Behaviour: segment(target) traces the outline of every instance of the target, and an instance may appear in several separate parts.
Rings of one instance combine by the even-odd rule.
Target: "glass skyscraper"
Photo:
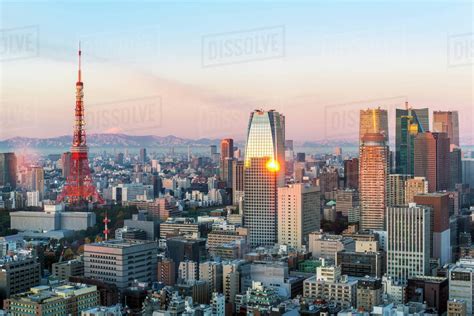
[[[429,130],[429,112],[428,108],[414,109],[409,108],[407,103],[407,109],[396,109],[396,173],[403,174],[414,174],[414,139],[419,132],[424,132]]]
[[[249,242],[252,247],[261,246],[273,246],[277,241],[277,188],[283,186],[285,174],[284,168],[285,164],[284,156],[285,132],[285,124],[283,115],[273,110],[267,111],[257,110],[251,113],[248,128],[247,140],[245,152],[244,169],[244,221],[245,225],[248,229]]]

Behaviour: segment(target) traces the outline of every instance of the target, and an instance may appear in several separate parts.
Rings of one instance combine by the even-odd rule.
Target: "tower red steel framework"
[[[88,148],[86,142],[83,97],[83,84],[81,76],[81,50],[79,45],[78,55],[79,59],[78,80],[76,83],[76,95],[75,120],[73,140],[71,150],[70,172],[66,180],[66,184],[57,199],[58,203],[64,201],[70,204],[78,204],[86,202],[97,202],[102,205],[104,202],[93,183],[89,167],[88,154]]]

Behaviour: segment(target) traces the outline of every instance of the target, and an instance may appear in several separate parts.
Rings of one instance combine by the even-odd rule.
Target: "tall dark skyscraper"
[[[456,184],[461,184],[462,182],[462,153],[460,148],[453,148],[453,149],[450,153],[450,161],[449,163],[450,167],[449,186],[449,190],[454,190],[456,186]]]
[[[248,234],[249,242],[252,247],[261,246],[273,246],[277,241],[277,189],[284,185],[284,177],[285,173],[284,166],[284,129],[285,127],[283,115],[273,110],[267,111],[257,110],[251,113],[248,128],[247,140],[245,152],[244,169],[244,222],[249,231]]]
[[[11,188],[15,189],[17,180],[17,159],[15,153],[0,153],[0,186],[5,186],[9,185]]]
[[[433,111],[433,131],[441,133],[447,133],[447,136],[450,140],[450,144],[454,145],[459,147],[459,120],[457,111]]]
[[[414,139],[419,132],[424,132],[429,130],[429,112],[428,108],[418,109],[410,109],[407,102],[406,104],[406,109],[396,109],[396,151],[395,155],[396,167],[396,172],[402,174],[414,174]]]
[[[71,153],[69,152],[64,152],[61,156],[62,174],[63,177],[66,178],[69,176],[71,167]]]
[[[415,149],[414,160],[414,175],[420,177],[425,177],[428,181],[428,188],[429,192],[447,190],[449,185],[450,177],[450,153],[449,149],[450,143],[446,133],[436,133],[427,132],[423,133],[420,133],[416,136],[414,144]]]
[[[226,182],[226,186],[230,188],[232,185],[232,171],[233,149],[233,139],[222,139],[221,144],[220,169],[221,179]]]
[[[448,137],[447,133],[432,133],[436,140],[436,160],[437,184],[437,191],[441,191],[448,190],[449,186],[450,178],[450,140]]]
[[[414,156],[414,175],[418,177],[425,177],[428,182],[428,192],[435,192],[436,190],[436,141],[431,132],[424,132],[417,135],[414,142],[414,147],[415,151]]]
[[[347,188],[354,189],[358,190],[359,186],[359,159],[357,158],[352,158],[352,159],[344,161],[344,173],[345,187]]]
[[[140,163],[145,164],[147,161],[147,153],[146,148],[141,148],[140,150],[139,159]]]

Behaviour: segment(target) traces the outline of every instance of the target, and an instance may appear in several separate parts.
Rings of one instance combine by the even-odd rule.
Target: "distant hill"
[[[153,148],[154,147],[168,147],[173,146],[177,147],[182,146],[203,147],[213,145],[219,145],[221,139],[207,139],[209,138],[195,139],[181,138],[173,135],[163,136],[146,135],[142,136],[137,136],[122,134],[91,134],[87,136],[87,143],[90,148],[137,147]],[[13,148],[24,148],[41,149],[46,148],[50,149],[59,148],[67,148],[71,146],[72,136],[57,136],[59,137],[44,138],[16,137],[0,141],[0,148],[4,149]],[[327,141],[307,141],[303,142],[295,141],[295,146],[302,147],[310,147],[355,146],[358,144],[350,140],[329,140]],[[235,141],[235,145],[241,148],[245,145],[245,141]]]
[[[121,134],[91,134],[87,136],[87,143],[90,148],[125,147],[145,147],[168,146],[185,146],[189,145],[196,146],[208,146],[213,144],[217,145],[220,141],[217,139],[199,139],[195,140],[182,138],[170,135],[168,136],[154,136],[150,135],[144,136],[136,136]],[[18,148],[22,147],[35,148],[66,148],[71,146],[72,138],[71,136],[58,136],[60,137],[44,138],[36,138],[16,137],[1,141],[0,142],[0,148]]]

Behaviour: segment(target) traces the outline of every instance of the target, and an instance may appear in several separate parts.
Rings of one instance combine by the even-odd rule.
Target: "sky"
[[[461,142],[474,143],[473,77],[474,45],[473,3],[450,1],[361,1],[255,2],[251,1],[231,2],[87,1],[9,2],[1,1],[0,6],[0,139],[15,137],[51,137],[72,134],[78,43],[82,42],[84,95],[88,133],[122,133],[136,135],[172,135],[189,138],[245,138],[250,111],[258,108],[278,110],[286,116],[286,138],[302,141],[316,141],[341,139],[356,140],[359,109],[379,106],[389,110],[390,128],[394,129],[394,109],[404,107],[407,100],[412,107],[428,107],[432,110],[460,110]]]

